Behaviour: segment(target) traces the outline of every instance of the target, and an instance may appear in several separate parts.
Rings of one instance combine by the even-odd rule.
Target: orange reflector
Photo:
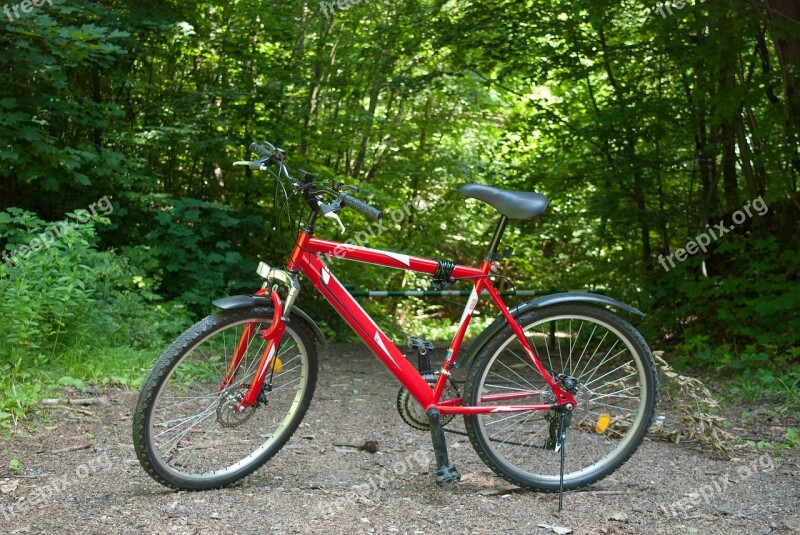
[[[283,364],[282,366],[282,361],[276,356],[274,360],[273,369],[275,373],[280,373],[282,370]]]
[[[609,414],[604,413],[599,416],[595,426],[596,433],[601,433],[605,432],[609,424],[611,419]]]

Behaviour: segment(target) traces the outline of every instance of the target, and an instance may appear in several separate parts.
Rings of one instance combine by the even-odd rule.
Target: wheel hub
[[[250,386],[244,386],[236,390],[227,391],[223,393],[216,411],[217,417],[217,421],[224,427],[236,427],[247,421],[256,412],[256,404],[252,405],[241,410],[238,410],[240,404]]]

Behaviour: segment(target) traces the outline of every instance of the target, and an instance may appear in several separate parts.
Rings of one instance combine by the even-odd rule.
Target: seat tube
[[[489,246],[485,261],[491,263],[493,260],[499,246],[500,241],[507,225],[509,219],[506,215],[502,215]]]

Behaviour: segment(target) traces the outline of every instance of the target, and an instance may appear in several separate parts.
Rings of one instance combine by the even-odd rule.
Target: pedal
[[[434,349],[433,343],[426,339],[418,337],[408,337],[408,347],[415,350],[422,351],[430,351]]]
[[[456,465],[449,465],[433,472],[436,483],[441,486],[450,484],[454,484],[460,481],[461,477],[461,474]]]
[[[436,463],[436,470],[433,471],[433,475],[437,484],[442,485],[456,483],[461,479],[461,475],[456,466],[449,463],[449,457],[440,414],[437,408],[431,408],[427,411]]]

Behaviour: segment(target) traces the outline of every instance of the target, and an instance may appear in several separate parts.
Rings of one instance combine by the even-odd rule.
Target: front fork
[[[280,269],[275,269],[260,261],[257,270],[258,274],[265,279],[264,285],[255,295],[264,295],[268,292],[267,288],[270,283],[275,281],[284,283],[289,289],[287,297],[283,306],[276,290],[277,286],[273,286],[270,296],[274,309],[272,321],[270,327],[260,332],[260,338],[267,341],[267,343],[252,381],[247,391],[235,410],[239,412],[256,403],[262,390],[267,374],[274,368],[274,363],[281,339],[285,330],[285,325],[289,320],[289,314],[295,300],[299,293],[300,287],[295,273]],[[241,364],[243,356],[256,333],[257,322],[246,323],[225,375],[219,387],[220,392],[229,387],[233,380]]]
[[[283,317],[283,307],[276,291],[272,291],[270,295],[274,310],[272,321],[269,328],[261,330],[259,337],[267,342],[252,381],[247,391],[235,410],[239,412],[256,403],[267,375],[272,368],[279,345],[285,329],[285,323]],[[256,333],[257,322],[246,323],[225,375],[219,387],[219,391],[226,389],[232,382],[241,364],[242,359]]]

